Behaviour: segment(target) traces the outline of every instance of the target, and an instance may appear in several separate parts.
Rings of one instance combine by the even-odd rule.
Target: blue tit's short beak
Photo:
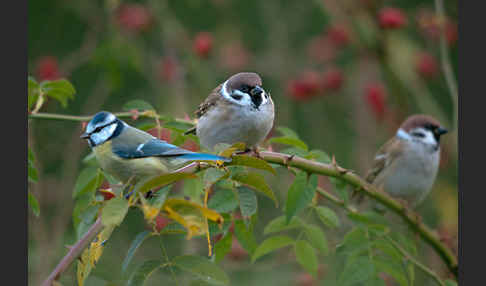
[[[90,135],[88,133],[84,133],[79,137],[82,139],[89,139]]]
[[[444,128],[440,127],[439,126],[436,130],[435,128],[435,133],[439,136],[443,135],[444,134],[448,133],[448,130]]]

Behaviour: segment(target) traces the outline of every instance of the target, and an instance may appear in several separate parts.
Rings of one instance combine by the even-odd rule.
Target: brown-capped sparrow
[[[432,117],[427,115],[412,115],[405,120],[397,131],[395,136],[387,141],[379,150],[375,156],[372,168],[367,172],[366,180],[377,188],[386,192],[393,197],[405,202],[406,206],[413,208],[417,206],[424,200],[431,190],[437,175],[440,158],[440,147],[439,143],[441,135],[448,132],[445,128],[441,127],[440,123]],[[377,210],[383,209],[382,205],[375,205]]]
[[[216,144],[221,143],[233,144],[241,142],[246,144],[246,148],[256,150],[257,145],[263,141],[272,128],[274,119],[274,104],[269,94],[262,87],[262,80],[258,74],[251,72],[242,72],[232,76],[223,83],[216,87],[199,107],[195,113],[198,119],[196,127],[187,131],[186,134],[195,133],[200,140],[201,145],[208,149],[213,149]]]

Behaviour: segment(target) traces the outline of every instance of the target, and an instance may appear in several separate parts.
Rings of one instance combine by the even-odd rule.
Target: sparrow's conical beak
[[[440,127],[439,127],[435,129],[435,132],[437,136],[440,136],[446,133],[448,133],[448,130],[444,128]]]
[[[252,96],[253,96],[261,94],[263,91],[263,89],[261,87],[257,86],[256,86],[250,91],[251,95]]]
[[[87,139],[91,136],[87,133],[84,133],[79,137],[82,139]]]

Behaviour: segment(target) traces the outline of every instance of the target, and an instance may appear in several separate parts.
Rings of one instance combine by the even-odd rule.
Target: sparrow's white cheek
[[[403,129],[399,128],[396,134],[396,136],[400,138],[401,139],[408,140],[412,140],[411,136],[405,131]]]

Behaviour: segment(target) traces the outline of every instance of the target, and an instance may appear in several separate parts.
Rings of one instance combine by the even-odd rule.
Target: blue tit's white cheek
[[[101,130],[98,132],[91,134],[90,138],[93,142],[96,145],[100,144],[104,142],[109,138],[111,137],[111,136],[114,132],[117,126],[117,124],[112,124],[105,127]]]

